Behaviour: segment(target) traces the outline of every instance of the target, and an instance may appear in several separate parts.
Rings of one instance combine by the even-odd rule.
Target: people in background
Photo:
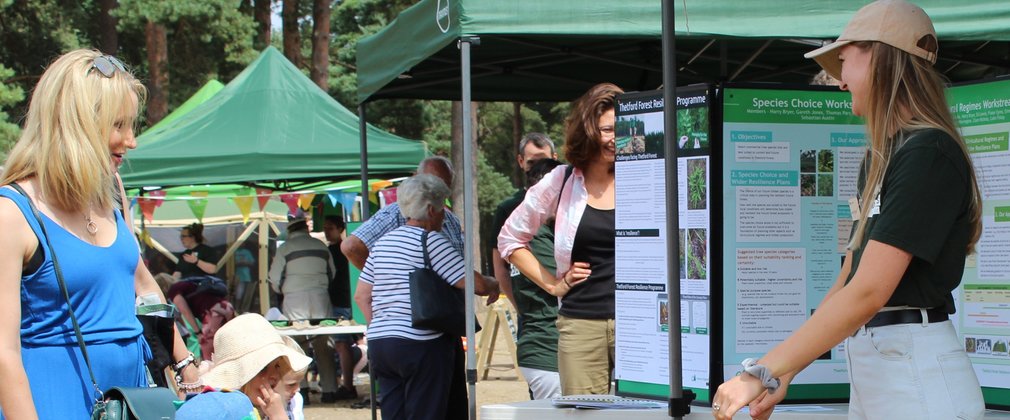
[[[341,250],[352,264],[361,271],[373,245],[386,234],[406,224],[406,218],[401,213],[398,203],[394,203],[381,209],[371,218],[360,226],[341,243]],[[454,349],[456,355],[454,363],[453,379],[450,395],[449,413],[447,418],[464,420],[469,418],[465,374],[465,354],[461,341]],[[451,187],[454,177],[451,162],[443,156],[432,156],[420,161],[416,173],[433,175],[441,179],[445,185]],[[441,232],[457,251],[462,255],[464,251],[462,226],[456,215],[447,210],[441,228]],[[475,272],[475,276],[482,276]]]
[[[212,248],[204,243],[205,239],[203,235],[204,226],[199,223],[194,223],[182,228],[180,235],[180,240],[185,249],[180,255],[175,272],[172,274],[177,278],[184,278],[196,276],[217,274],[218,269],[217,264],[219,256]]]
[[[529,386],[531,399],[548,399],[561,396],[561,386],[557,358],[559,334],[556,325],[558,310],[558,299],[524,276],[516,270],[512,277],[511,286],[513,290],[514,302],[518,312],[518,338],[516,356],[518,366]],[[548,219],[539,229],[529,243],[530,250],[542,266],[549,271],[555,271],[553,220]],[[532,160],[526,173],[526,188],[532,187],[556,167],[562,165],[559,161],[549,158]]]
[[[565,156],[573,168],[557,167],[528,191],[525,198],[504,224],[498,239],[498,247],[502,256],[528,278],[553,295],[561,298],[557,326],[559,334],[558,361],[562,390],[565,395],[608,393],[614,363],[615,265],[614,173],[615,151],[615,96],[624,91],[609,82],[595,85],[574,103],[565,128]],[[558,269],[548,271],[530,251],[530,244],[542,225],[551,217],[555,217],[555,236],[554,253]]]
[[[310,236],[305,215],[292,215],[287,226],[288,237],[284,244],[279,247],[271,264],[269,275],[269,281],[273,290],[283,295],[281,311],[289,320],[300,320],[330,318],[333,313],[327,287],[336,270],[329,251],[324,243]],[[336,366],[333,354],[333,348],[328,336],[322,335],[311,338],[311,345],[320,376],[320,385],[322,389],[321,402],[326,403],[336,402]],[[308,354],[309,340],[299,340],[301,346]],[[303,383],[302,387],[307,389],[307,383]]]
[[[713,417],[727,420],[748,403],[751,417],[765,419],[786,395],[792,378],[819,356],[845,340],[850,380],[849,419],[981,419],[985,409],[979,382],[948,315],[956,311],[952,292],[961,281],[967,255],[972,253],[981,234],[981,200],[972,160],[947,105],[942,75],[934,68],[939,46],[931,20],[921,8],[902,0],[879,0],[858,10],[837,41],[807,54],[840,82],[840,89],[851,92],[853,113],[866,122],[867,150],[857,181],[859,195],[852,207],[855,224],[839,276],[811,317],[785,340],[762,357],[743,361],[743,372],[720,385],[713,399]]]
[[[398,207],[407,223],[382,236],[372,247],[356,288],[355,299],[367,319],[370,351],[370,369],[378,380],[383,419],[444,419],[460,407],[449,408],[449,404],[464,404],[462,410],[467,411],[466,400],[450,399],[457,348],[460,344],[459,338],[436,331],[412,328],[409,277],[414,270],[426,267],[423,251],[427,249],[432,269],[449,285],[463,290],[465,267],[463,257],[439,231],[446,213],[444,205],[450,190],[440,178],[423,173],[404,181],[398,188]],[[489,303],[497,298],[499,291],[496,281],[479,276],[475,280],[475,293],[490,296]],[[421,242],[427,231],[427,242]]]
[[[510,302],[515,303],[510,276],[521,275],[517,270],[513,271],[507,262],[501,258],[497,245],[497,235],[505,221],[512,212],[522,201],[525,196],[526,187],[520,189],[510,197],[502,201],[495,210],[492,227],[493,234],[489,239],[489,244],[492,249],[492,261],[495,279],[499,282],[502,290]],[[546,134],[532,132],[525,135],[519,143],[516,158],[517,165],[524,173],[530,169],[531,162],[540,159],[557,157],[554,144]]]
[[[339,251],[346,225],[342,217],[330,215],[325,217],[323,227],[324,234],[329,244],[328,248],[335,265],[335,275],[330,279],[328,290],[333,310],[333,316],[347,320],[352,320],[352,316],[349,267],[347,258]],[[352,356],[351,347],[354,341],[354,335],[342,335],[333,337],[334,348],[338,356],[340,367],[340,383],[335,395],[335,399],[356,399],[358,395],[353,384],[353,376],[354,361]]]

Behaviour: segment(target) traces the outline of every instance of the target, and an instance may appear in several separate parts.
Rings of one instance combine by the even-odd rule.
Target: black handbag
[[[429,232],[425,231],[422,235],[421,241],[424,263],[424,267],[415,269],[409,276],[410,298],[412,317],[412,324],[414,328],[434,330],[459,337],[466,335],[466,323],[464,290],[456,288],[450,285],[436,272],[432,269],[426,244]],[[479,332],[479,324],[475,323],[475,329]]]
[[[33,201],[19,185],[12,183],[11,185],[17,192],[26,197],[42,232],[46,247],[49,248],[55,274],[62,293],[68,305],[68,311],[81,352],[88,369],[91,381],[95,391],[96,400],[91,415],[92,420],[174,420],[176,395],[167,388],[139,388],[113,387],[103,393],[98,385],[93,372],[83,336],[74,312],[58,260],[47,234],[43,220]]]

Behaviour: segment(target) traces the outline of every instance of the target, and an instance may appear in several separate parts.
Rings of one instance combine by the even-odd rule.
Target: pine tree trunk
[[[271,8],[272,0],[254,0],[254,18],[258,25],[258,32],[254,46],[258,50],[262,50],[271,44]]]
[[[471,126],[472,130],[471,143],[472,154],[464,161],[463,151],[462,101],[453,101],[451,111],[452,127],[451,160],[455,171],[454,184],[451,188],[452,194],[453,212],[464,224],[464,203],[463,199],[464,183],[464,164],[474,164],[472,187],[469,194],[472,199],[471,204],[476,210],[477,206],[478,188],[476,163],[477,159],[477,116],[478,106],[477,102],[471,102]],[[474,268],[480,270],[480,233],[479,210],[474,215],[473,226],[463,226],[464,230],[473,231]]]
[[[114,9],[118,7],[118,0],[100,0],[100,12],[98,16],[98,20],[100,41],[100,49],[104,54],[115,55],[118,50],[118,34],[117,30],[118,18],[109,13]]]
[[[145,25],[145,35],[149,68],[149,77],[147,111],[147,124],[152,125],[161,120],[167,113],[167,107],[169,91],[168,50],[167,32],[165,26],[148,20]]]
[[[283,40],[284,54],[296,67],[301,68],[302,63],[300,34],[298,24],[298,20],[299,0],[283,0],[283,5],[282,12]]]
[[[331,9],[329,0],[314,0],[313,7],[313,26],[312,49],[312,65],[310,73],[310,77],[323,91],[328,91],[329,61],[329,46]]]

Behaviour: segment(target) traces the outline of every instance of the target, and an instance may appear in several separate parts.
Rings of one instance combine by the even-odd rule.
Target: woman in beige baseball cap
[[[952,293],[962,278],[966,256],[972,253],[981,233],[980,197],[970,156],[946,103],[943,78],[934,68],[939,45],[931,20],[920,7],[902,0],[880,0],[864,6],[854,16],[836,42],[806,54],[841,82],[840,89],[851,92],[853,113],[865,119],[867,150],[858,179],[859,196],[852,203],[855,223],[845,260],[835,283],[812,316],[786,340],[759,359],[744,360],[741,374],[722,384],[713,399],[713,416],[727,420],[748,403],[753,418],[768,418],[774,406],[784,398],[792,378],[821,355],[845,340],[850,382],[849,419],[974,419],[983,417],[984,407],[980,387],[964,348],[947,316],[956,310]]]

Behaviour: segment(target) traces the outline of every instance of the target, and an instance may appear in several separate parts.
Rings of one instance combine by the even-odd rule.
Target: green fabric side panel
[[[461,17],[462,3],[458,0],[423,0],[404,11],[389,25],[376,34],[360,40],[357,49],[357,63],[358,101],[363,102],[374,92],[378,90],[436,52],[452,44],[459,36],[462,30]]]
[[[361,158],[358,118],[316,86],[273,47],[268,47],[262,54],[220,92],[160,130],[148,132],[138,138],[138,148],[130,152],[121,172],[126,186],[163,186],[281,180],[354,178],[360,175]],[[405,139],[368,126],[368,165],[371,174],[408,174],[425,155],[423,143]]]
[[[351,286],[350,291],[351,295],[352,317],[358,324],[367,325],[366,320],[360,308],[354,298],[357,289],[360,272],[354,265],[349,262],[348,265],[350,274],[349,277]],[[348,235],[362,225],[364,222],[347,222],[346,233]]]

